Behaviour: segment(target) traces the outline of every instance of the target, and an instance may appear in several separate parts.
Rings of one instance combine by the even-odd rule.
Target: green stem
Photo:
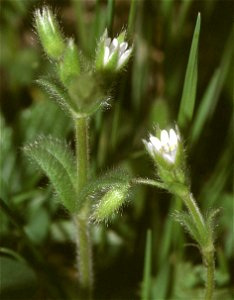
[[[143,184],[152,186],[160,188],[165,188],[164,184],[160,182],[150,179],[144,178],[136,178],[132,180],[132,183],[137,184]]]
[[[83,291],[83,297],[87,298],[91,296],[91,292],[93,283],[92,260],[92,249],[90,235],[90,231],[88,219],[89,215],[90,205],[87,201],[86,204],[75,218],[75,222],[77,229],[77,240],[78,262],[79,280],[81,287]],[[87,182],[88,178],[89,163],[88,140],[88,118],[79,118],[75,120],[76,140],[76,153],[77,175],[77,188],[78,194],[83,188]]]
[[[207,271],[206,287],[205,296],[205,300],[212,300],[213,293],[214,289],[214,273],[215,269],[214,254],[213,250],[210,250],[207,255],[206,261],[207,267],[206,265]]]
[[[76,151],[77,179],[77,189],[79,193],[83,188],[87,181],[88,177],[88,166],[89,162],[88,145],[88,122],[87,118],[79,118],[75,120],[76,138]]]
[[[194,220],[200,235],[203,239],[205,244],[204,243],[204,247],[202,250],[204,261],[205,266],[207,270],[206,288],[205,295],[205,300],[212,300],[212,297],[214,289],[214,273],[215,269],[214,256],[214,251],[212,242],[208,243],[208,247],[207,244],[207,237],[209,241],[211,237],[207,235],[209,234],[207,228],[201,213],[196,203],[196,202],[191,193],[188,192],[186,197],[183,198],[184,202],[188,209],[190,214]]]

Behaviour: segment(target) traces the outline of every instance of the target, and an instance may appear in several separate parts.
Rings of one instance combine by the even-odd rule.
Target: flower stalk
[[[207,271],[206,282],[206,286],[204,298],[206,300],[212,300],[214,288],[214,272],[215,268],[213,239],[211,227],[209,221],[204,220],[204,218],[190,190],[185,170],[185,161],[181,139],[178,129],[177,127],[176,129],[164,130],[157,132],[158,137],[150,134],[149,141],[143,140],[147,150],[157,166],[158,174],[161,179],[165,189],[166,189],[177,197],[181,198],[189,213],[177,213],[176,215],[177,219],[187,230],[197,242],[201,251],[205,267]]]

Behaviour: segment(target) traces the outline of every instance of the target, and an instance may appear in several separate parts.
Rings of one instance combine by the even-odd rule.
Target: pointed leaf
[[[201,246],[203,245],[203,236],[202,238],[198,231],[196,225],[193,220],[191,216],[186,212],[177,212],[173,214],[174,219],[181,224],[196,242]]]
[[[213,113],[217,104],[218,99],[222,90],[228,71],[231,66],[231,61],[233,53],[233,39],[234,29],[233,29],[229,38],[227,42],[223,56],[221,61],[220,68],[216,70],[212,77],[208,86],[202,98],[195,117],[191,133],[191,141],[192,143],[196,142],[200,135],[204,127],[205,123],[209,120]]]
[[[146,300],[151,298],[150,291],[151,293],[151,274],[152,256],[152,234],[151,230],[147,230],[147,237],[145,249],[144,268],[144,273],[142,286],[141,297],[142,300]]]
[[[214,239],[214,234],[215,222],[215,218],[218,213],[219,215],[220,209],[213,209],[209,211],[208,214],[206,221],[207,227],[209,231],[211,237]]]
[[[44,78],[39,79],[36,81],[49,95],[52,99],[52,100],[56,101],[59,106],[63,109],[71,114],[75,114],[77,109],[75,103],[73,103],[65,89],[57,82],[53,79],[44,77]]]
[[[193,116],[194,107],[195,103],[197,86],[198,61],[198,45],[200,29],[201,18],[199,12],[197,19],[195,28],[191,47],[189,57],[185,78],[183,89],[182,97],[180,105],[179,113],[178,118],[178,123],[181,128],[184,128],[191,120]]]
[[[77,201],[75,185],[76,177],[76,173],[73,155],[70,150],[68,146],[65,145],[60,141],[51,137],[40,137],[37,141],[24,147],[24,151],[32,160],[36,162],[49,178],[55,190],[63,204],[69,211],[73,212],[76,208],[76,201]]]

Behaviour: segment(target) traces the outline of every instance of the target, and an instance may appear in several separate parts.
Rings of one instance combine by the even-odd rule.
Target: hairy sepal
[[[128,193],[130,186],[130,177],[125,171],[121,170],[116,170],[112,171],[109,171],[95,179],[89,181],[89,182],[84,188],[79,195],[78,211],[89,197],[91,204],[91,215],[90,220],[94,222],[99,222],[103,221],[106,222],[110,220],[120,209],[125,202],[128,197]],[[103,208],[102,210],[101,205]]]

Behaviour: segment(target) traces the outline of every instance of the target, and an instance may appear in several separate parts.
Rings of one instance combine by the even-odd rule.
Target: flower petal
[[[163,147],[164,145],[164,147],[168,145],[169,141],[169,136],[167,131],[166,130],[162,130],[161,133],[161,143]]]
[[[109,47],[105,47],[104,51],[104,55],[103,62],[105,66],[107,63],[108,63],[110,51]]]
[[[170,146],[175,147],[176,147],[178,143],[178,139],[176,134],[174,130],[172,129],[171,128],[169,132],[170,140]]]
[[[162,146],[160,140],[158,138],[151,135],[150,137],[150,141],[157,152],[158,151],[162,148]]]
[[[132,49],[129,49],[123,53],[120,57],[118,63],[117,68],[121,68],[121,67],[129,57],[131,53]]]

